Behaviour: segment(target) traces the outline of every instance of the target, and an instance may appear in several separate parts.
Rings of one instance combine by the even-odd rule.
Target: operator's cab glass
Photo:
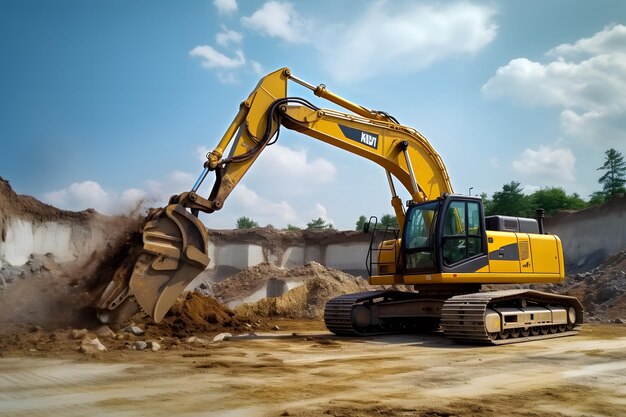
[[[481,202],[476,198],[461,196],[449,196],[444,199],[422,203],[411,206],[407,212],[406,223],[402,240],[405,272],[423,274],[442,272],[469,272],[479,269],[488,263],[486,251],[486,237],[483,219]]]
[[[443,236],[442,255],[444,265],[453,265],[457,263],[483,253],[482,242],[483,244],[480,216],[480,208],[478,202],[464,201],[454,201],[449,204],[447,209],[443,227]]]
[[[407,272],[435,272],[436,268],[434,254],[435,235],[437,216],[440,204],[436,201],[413,206],[408,212],[403,240],[404,244],[405,268]]]

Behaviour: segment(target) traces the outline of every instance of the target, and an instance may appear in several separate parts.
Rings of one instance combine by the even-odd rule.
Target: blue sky
[[[393,114],[402,123],[420,130],[444,159],[457,192],[492,193],[511,180],[520,181],[528,193],[545,186],[559,186],[586,197],[601,186],[597,182],[606,148],[612,147],[626,153],[626,3],[621,1],[460,1],[183,1],[1,1],[0,6],[0,49],[2,57],[0,84],[0,175],[9,180],[18,193],[29,194],[63,208],[78,210],[92,207],[109,214],[121,213],[143,200],[154,206],[164,204],[169,195],[189,190],[202,168],[201,155],[216,144],[244,99],[262,75],[284,66],[312,84],[325,83],[329,89],[352,101]],[[359,215],[391,213],[387,183],[382,167],[310,138],[284,130],[277,145],[268,148],[219,212],[204,218],[209,228],[232,228],[236,218],[245,214],[261,223],[282,227],[289,223],[302,226],[315,217],[324,217],[341,229],[352,229]],[[330,106],[296,85],[289,94],[302,96],[322,107]]]

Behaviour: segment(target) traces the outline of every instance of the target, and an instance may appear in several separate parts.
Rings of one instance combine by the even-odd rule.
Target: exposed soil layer
[[[97,212],[91,209],[79,212],[75,212],[59,209],[53,206],[43,203],[32,196],[24,195],[18,195],[11,187],[8,181],[0,176],[0,230],[3,230],[3,222],[8,214],[15,215],[28,219],[40,221],[47,221],[72,219],[74,221],[86,221]]]

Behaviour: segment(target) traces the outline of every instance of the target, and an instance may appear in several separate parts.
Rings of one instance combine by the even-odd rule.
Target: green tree
[[[586,203],[582,200],[578,194],[567,195],[565,191],[561,188],[555,187],[548,187],[535,191],[530,197],[532,208],[543,208],[546,215],[553,215],[558,211],[572,209],[576,210],[586,207]]]
[[[494,212],[493,214],[493,200],[492,200],[488,197],[487,193],[484,192],[480,194],[480,196],[483,201],[484,212],[486,216],[487,216],[495,214]]]
[[[611,199],[615,194],[626,192],[625,186],[626,182],[626,163],[622,154],[613,148],[611,148],[605,152],[606,157],[604,165],[597,169],[607,172],[597,180],[603,185],[603,191],[606,197]]]
[[[595,191],[588,197],[590,197],[589,201],[589,205],[600,205],[606,202],[606,196],[604,192],[600,191]]]
[[[364,230],[364,226],[367,221],[367,219],[365,215],[361,215],[357,220],[355,230],[358,231],[362,231]]]
[[[578,210],[586,208],[588,205],[580,196],[578,193],[574,193],[570,195],[568,195],[568,209]]]
[[[380,225],[384,228],[399,228],[398,222],[396,217],[395,215],[387,214],[383,214],[380,220]]]
[[[315,219],[308,223],[307,224],[307,230],[321,231],[324,230],[336,230],[332,224],[327,222],[323,219],[320,217],[317,219]]]
[[[287,230],[301,230],[301,228],[297,226],[290,224],[287,225]]]
[[[520,183],[516,181],[511,181],[510,183],[503,185],[502,190],[494,193],[493,196],[493,202],[490,214],[494,214],[516,216],[529,216],[533,215],[531,208],[531,201],[529,197],[523,194],[523,188],[520,187]]]
[[[236,221],[236,228],[239,229],[247,229],[259,227],[259,224],[250,218],[245,216],[241,216],[243,217],[239,217]]]

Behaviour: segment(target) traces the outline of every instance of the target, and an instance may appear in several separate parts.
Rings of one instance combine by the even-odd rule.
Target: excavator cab
[[[404,272],[408,274],[428,274],[446,272],[471,272],[479,269],[488,264],[485,224],[482,200],[480,198],[448,194],[437,200],[411,205],[407,211],[401,250],[403,257]]]

